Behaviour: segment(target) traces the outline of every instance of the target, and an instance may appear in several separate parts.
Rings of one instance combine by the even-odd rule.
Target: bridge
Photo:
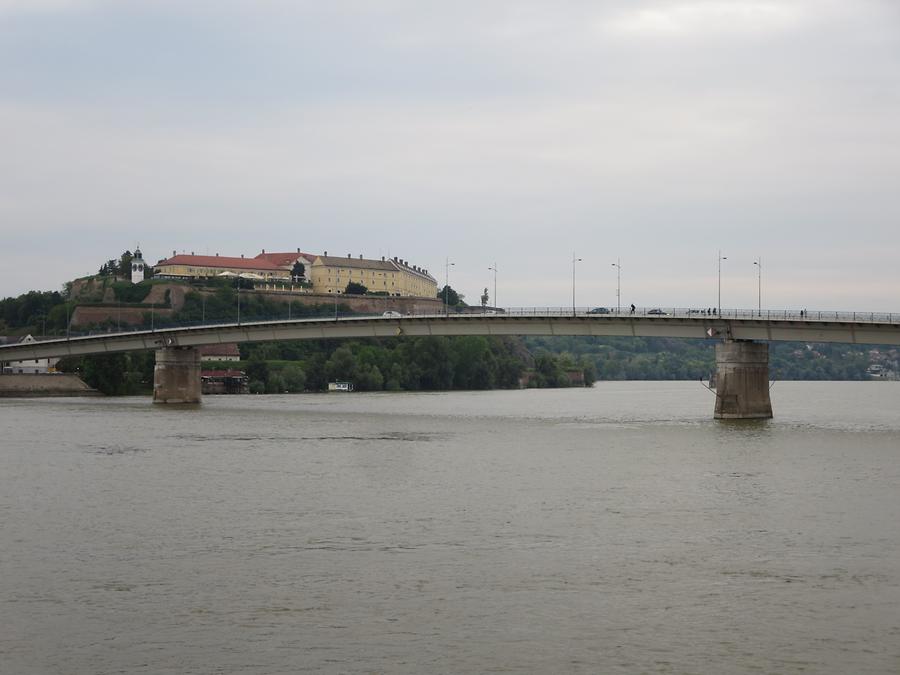
[[[208,324],[67,337],[31,343],[0,346],[0,362],[145,350],[156,351],[153,400],[158,403],[196,403],[201,400],[199,347],[213,344],[308,339],[333,339],[410,336],[511,335],[653,337],[716,339],[717,380],[715,417],[721,419],[769,418],[773,415],[769,396],[768,341],[786,341],[900,345],[900,313],[828,312],[797,310],[699,310],[691,308],[645,308],[618,311],[583,308],[514,308],[460,313],[437,313],[399,316],[359,315]]]

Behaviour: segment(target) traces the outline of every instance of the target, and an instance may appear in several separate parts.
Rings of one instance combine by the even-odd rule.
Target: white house
[[[18,361],[2,362],[2,374],[45,374],[55,372],[55,367],[60,358],[45,358],[23,361]],[[9,338],[3,341],[7,343],[19,344],[39,342],[30,334],[21,339],[13,338]]]

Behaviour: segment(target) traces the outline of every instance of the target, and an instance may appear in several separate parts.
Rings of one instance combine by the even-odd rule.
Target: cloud
[[[630,286],[649,302],[679,305],[707,293],[718,246],[736,261],[729,274],[746,277],[746,303],[755,298],[752,258],[762,254],[773,274],[794,279],[806,305],[815,305],[802,275],[820,280],[822,304],[842,296],[841,276],[869,279],[867,296],[888,306],[900,272],[870,263],[899,248],[895,225],[900,205],[893,182],[900,169],[896,13],[888,4],[867,1],[593,2],[548,3],[531,0],[492,3],[344,2],[73,2],[35,4],[47,11],[31,12],[7,1],[0,52],[0,220],[12,272],[0,279],[6,292],[41,286],[48,266],[23,265],[30,251],[60,251],[51,288],[139,241],[150,258],[178,249],[247,254],[263,247],[400,255],[435,271],[448,256],[457,261],[453,274],[470,298],[488,283],[487,266],[501,265],[500,294],[513,304],[557,304],[570,280],[572,248],[585,258],[583,290],[609,291],[610,263],[621,254]],[[782,283],[780,302],[790,304],[790,283]],[[881,269],[882,289],[866,274]]]
[[[97,4],[97,0],[0,0],[0,17],[4,14],[29,13],[40,13],[66,11],[81,9],[85,9]]]
[[[719,38],[746,35],[768,35],[801,27],[810,14],[810,8],[801,2],[758,0],[697,0],[688,2],[679,1],[673,2],[639,3],[617,15],[606,27],[612,32],[635,37],[694,39],[714,36]]]

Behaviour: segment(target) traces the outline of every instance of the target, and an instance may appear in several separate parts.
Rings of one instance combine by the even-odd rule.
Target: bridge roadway
[[[900,314],[728,310],[719,315],[694,309],[672,310],[646,309],[625,313],[561,309],[510,309],[501,311],[395,316],[385,315],[312,318],[176,327],[74,337],[23,344],[0,346],[0,362],[155,349],[154,403],[198,403],[201,399],[199,346],[221,343],[260,342],[278,340],[358,338],[409,336],[507,335],[613,336],[628,337],[716,338],[716,419],[763,419],[773,417],[769,394],[768,341],[828,342],[900,345]]]
[[[721,317],[691,309],[665,309],[663,314],[652,314],[649,309],[598,314],[585,309],[533,308],[517,308],[505,310],[466,313],[406,315],[399,318],[377,315],[307,318],[208,324],[88,335],[0,346],[0,362],[46,358],[234,343],[305,339],[328,339],[407,336],[506,335],[714,338],[747,341],[784,341],[900,345],[900,313],[840,312],[802,312],[795,310],[723,310]]]

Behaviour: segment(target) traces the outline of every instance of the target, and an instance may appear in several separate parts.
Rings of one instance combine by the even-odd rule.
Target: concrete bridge
[[[0,362],[145,350],[156,351],[153,399],[159,403],[197,403],[201,400],[199,345],[305,339],[326,339],[413,336],[507,335],[716,338],[717,379],[715,417],[722,419],[770,418],[773,414],[769,395],[768,350],[769,341],[825,342],[900,345],[900,313],[842,312],[808,312],[804,310],[724,310],[720,313],[689,308],[644,309],[601,312],[589,309],[520,308],[479,312],[393,316],[354,316],[212,324],[70,337],[25,344],[0,346]]]

